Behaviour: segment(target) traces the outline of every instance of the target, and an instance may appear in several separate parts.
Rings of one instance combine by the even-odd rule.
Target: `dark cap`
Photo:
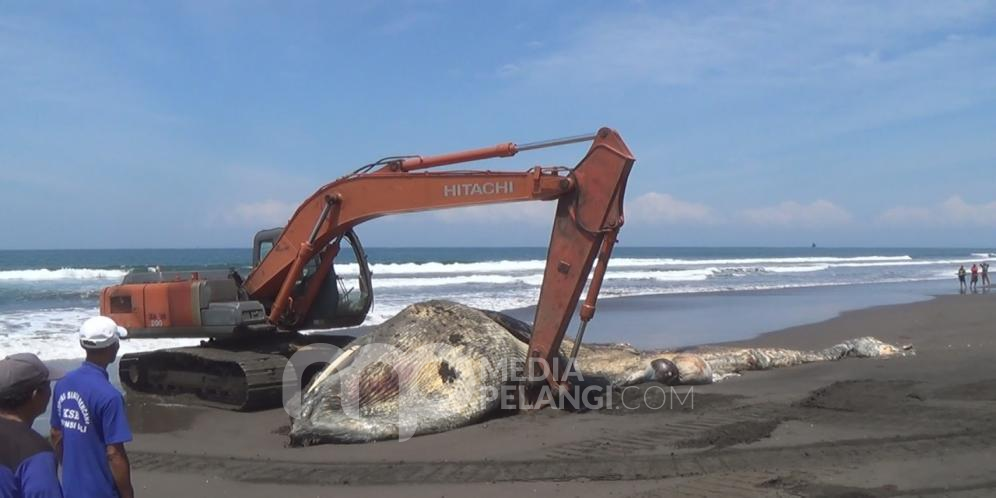
[[[34,389],[47,382],[61,378],[64,372],[49,369],[36,355],[29,353],[20,353],[8,356],[0,361],[0,398],[22,394]]]

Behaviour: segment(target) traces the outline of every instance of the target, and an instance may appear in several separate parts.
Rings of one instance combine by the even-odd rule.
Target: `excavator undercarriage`
[[[291,333],[287,334],[270,334],[257,338],[212,339],[197,346],[173,348],[125,355],[120,359],[119,370],[122,384],[135,393],[167,397],[172,400],[242,411],[271,408],[281,404],[284,385],[283,374],[289,358],[300,348],[315,344],[330,344],[342,349],[356,337],[349,335],[304,335]],[[304,384],[317,372],[313,370],[302,372]]]

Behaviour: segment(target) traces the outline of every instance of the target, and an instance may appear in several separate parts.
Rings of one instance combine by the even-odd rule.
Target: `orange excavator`
[[[252,254],[253,269],[244,280],[236,271],[130,273],[121,284],[103,289],[100,312],[128,329],[131,339],[192,337],[211,338],[202,345],[123,355],[119,368],[122,384],[133,391],[170,396],[194,397],[197,403],[244,410],[278,406],[281,400],[282,374],[289,357],[299,348],[315,341],[344,345],[352,336],[297,333],[309,329],[331,329],[361,325],[374,301],[370,268],[354,227],[366,221],[386,215],[457,207],[523,201],[558,201],[528,353],[531,359],[553,363],[589,276],[588,293],[580,308],[580,325],[572,357],[595,310],[596,301],[611,253],[623,221],[623,195],[634,158],[617,131],[605,127],[593,134],[519,145],[511,143],[435,156],[397,156],[378,160],[320,188],[300,205],[284,227],[261,231],[255,236]],[[581,142],[592,142],[586,156],[573,168],[536,166],[524,172],[461,171],[419,171],[431,168],[513,155],[526,151]],[[344,253],[348,271],[337,272],[335,262]],[[556,386],[562,381],[551,374],[547,380]]]

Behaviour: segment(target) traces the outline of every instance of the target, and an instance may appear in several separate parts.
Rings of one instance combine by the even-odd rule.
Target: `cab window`
[[[267,241],[263,241],[260,243],[259,256],[259,260],[262,261],[272,249],[275,243],[271,240]]]

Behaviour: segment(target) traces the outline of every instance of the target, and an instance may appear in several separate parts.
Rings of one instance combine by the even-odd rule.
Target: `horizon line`
[[[996,246],[987,248],[962,246],[918,245],[845,245],[835,246],[785,245],[626,245],[618,248],[661,249],[952,249],[975,250],[996,250]],[[161,250],[240,250],[251,251],[252,247],[119,247],[65,248],[0,248],[0,252],[61,251],[120,251],[133,250],[138,251]],[[364,246],[364,250],[375,249],[544,249],[548,247],[544,245],[512,245],[508,246],[488,245],[413,245],[409,246]]]

